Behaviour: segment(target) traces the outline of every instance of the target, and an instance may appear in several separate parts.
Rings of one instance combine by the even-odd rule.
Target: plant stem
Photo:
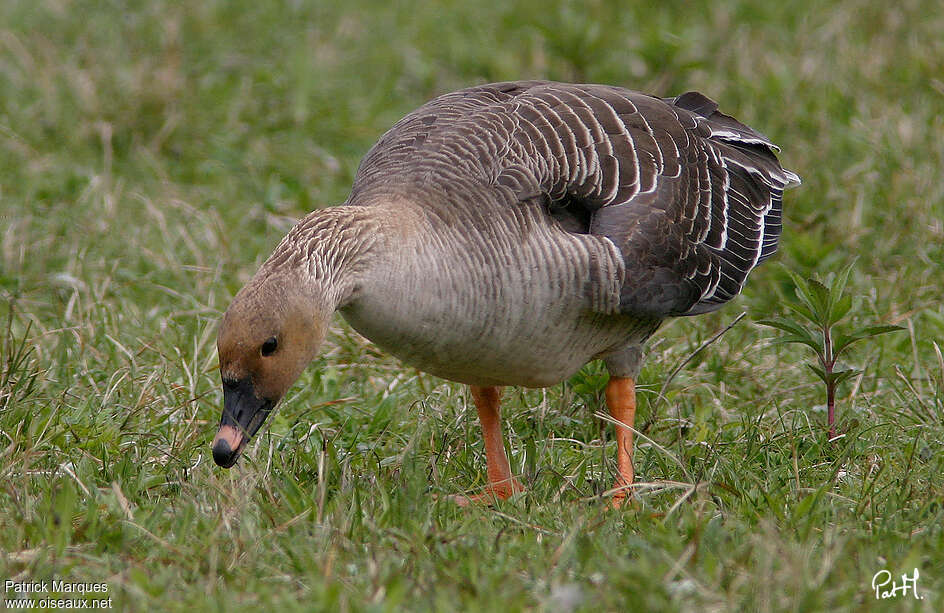
[[[835,385],[831,384],[827,384],[827,417],[829,429],[829,440],[835,439],[836,435],[834,420],[835,396]]]
[[[832,378],[833,369],[835,364],[835,358],[832,353],[831,331],[830,326],[826,325],[822,329],[824,339],[825,359],[823,365],[827,380],[826,384],[827,392],[827,410],[828,436],[830,440],[834,439],[836,435],[834,420],[835,420],[835,383]]]

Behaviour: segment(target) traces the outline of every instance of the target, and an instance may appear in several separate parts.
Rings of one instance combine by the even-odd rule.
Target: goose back
[[[508,208],[541,203],[548,221],[573,234],[588,234],[614,243],[625,263],[618,307],[623,314],[651,318],[695,314],[715,310],[739,293],[752,269],[775,252],[781,230],[781,202],[784,189],[800,182],[795,174],[782,168],[775,155],[776,147],[765,136],[719,111],[717,103],[693,91],[674,98],[659,98],[617,87],[526,81],[485,85],[447,94],[424,105],[395,124],[363,158],[348,203],[355,204],[393,194],[453,207],[480,206],[497,215],[508,214]]]

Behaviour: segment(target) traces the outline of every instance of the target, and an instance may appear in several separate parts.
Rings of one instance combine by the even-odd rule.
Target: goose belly
[[[362,303],[340,311],[354,329],[386,351],[412,366],[443,378],[474,385],[521,385],[529,387],[542,387],[555,384],[569,377],[590,360],[644,339],[651,331],[642,322],[623,316],[584,315],[550,320],[535,313],[525,314],[512,325],[492,314],[486,315],[479,321],[459,320],[444,313],[415,310],[407,321],[381,303]]]
[[[353,328],[387,352],[416,368],[447,379],[475,385],[516,385],[542,387],[555,384],[569,377],[589,361],[645,340],[658,325],[658,321],[617,314],[594,313],[582,291],[576,291],[567,284],[535,284],[533,276],[516,270],[515,274],[492,270],[501,283],[448,283],[433,276],[391,279],[394,271],[386,271],[387,283],[365,288],[361,295],[339,311]]]
[[[359,333],[406,363],[443,378],[476,385],[519,385],[538,387],[556,384],[581,368],[587,361],[644,341],[659,323],[618,313],[623,257],[610,241],[596,236],[570,234],[550,223],[542,207],[521,205],[514,208],[464,208],[424,211],[407,237],[399,239],[383,258],[377,258],[359,281],[357,294],[340,312]]]

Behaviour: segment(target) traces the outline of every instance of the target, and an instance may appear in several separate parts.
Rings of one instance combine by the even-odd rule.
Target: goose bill
[[[234,465],[245,446],[251,438],[261,427],[274,406],[273,401],[256,398],[251,382],[247,379],[232,385],[224,384],[224,407],[218,432],[213,440],[212,451],[214,460],[217,465],[228,469]]]

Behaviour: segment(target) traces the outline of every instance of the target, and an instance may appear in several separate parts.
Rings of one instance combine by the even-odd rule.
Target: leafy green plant
[[[796,343],[808,346],[816,354],[816,361],[806,364],[825,385],[829,439],[835,439],[835,396],[838,385],[863,371],[840,364],[839,357],[856,342],[882,334],[904,329],[895,325],[869,325],[858,328],[848,333],[838,330],[835,326],[848,315],[853,305],[853,297],[844,292],[853,263],[836,274],[830,274],[824,282],[813,278],[804,279],[793,273],[789,273],[794,282],[797,301],[786,301],[786,305],[795,317],[782,317],[761,320],[757,323],[778,329],[786,333],[774,341],[778,343]]]

